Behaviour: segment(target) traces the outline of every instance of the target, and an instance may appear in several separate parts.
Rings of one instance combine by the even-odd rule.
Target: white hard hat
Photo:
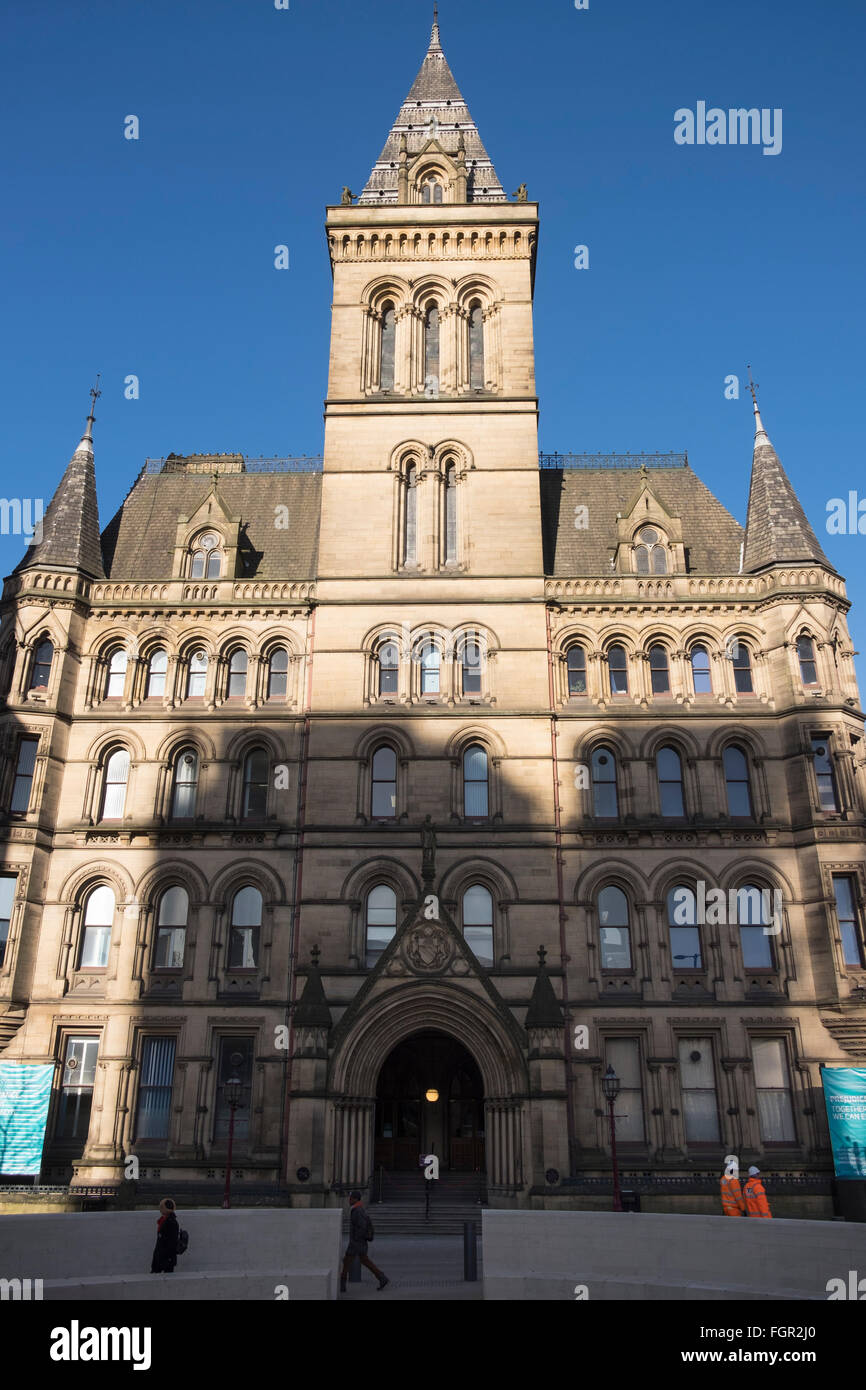
[[[760,1171],[757,1167],[753,1165],[748,1169],[749,1176],[755,1176],[759,1175]]]

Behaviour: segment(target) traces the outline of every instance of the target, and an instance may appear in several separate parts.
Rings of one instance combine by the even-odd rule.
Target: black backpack
[[[189,1237],[188,1232],[184,1229],[179,1229],[176,1253],[180,1255],[187,1251],[189,1243]]]

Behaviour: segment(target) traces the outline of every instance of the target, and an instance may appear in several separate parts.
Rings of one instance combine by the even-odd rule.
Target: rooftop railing
[[[686,453],[671,453],[609,454],[539,453],[539,468],[544,469],[564,470],[583,469],[667,469],[688,467],[688,458]]]
[[[165,458],[147,458],[144,470],[146,474],[201,474],[214,475],[237,474],[277,474],[298,472],[317,473],[323,470],[323,456],[309,456],[258,458],[237,454],[184,456],[170,455]],[[645,469],[672,469],[689,467],[687,453],[619,453],[607,454],[543,453],[539,455],[539,468],[543,470]]]

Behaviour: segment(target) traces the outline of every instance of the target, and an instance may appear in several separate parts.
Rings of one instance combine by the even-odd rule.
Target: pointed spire
[[[757,386],[752,380],[749,367],[750,391],[752,395],[756,429],[750,490],[741,572],[754,573],[775,563],[786,562],[817,562],[832,570],[763,425],[757,401]]]
[[[308,971],[304,989],[295,1011],[294,1024],[299,1027],[331,1029],[332,1019],[324,990],[318,965],[320,952],[318,946],[314,946],[311,951],[312,964]]]
[[[35,566],[80,571],[92,578],[105,578],[102,559],[93,450],[93,431],[95,404],[100,394],[98,383],[91,390],[91,406],[84,433],[74,452],[43,518],[34,528],[33,541],[14,572],[20,572]]]
[[[564,1022],[561,1005],[555,994],[545,963],[546,955],[546,948],[542,946],[538,949],[539,965],[535,983],[524,1025],[527,1030],[533,1028],[556,1028],[564,1026]]]
[[[451,70],[441,44],[438,7],[434,7],[434,18],[429,47],[417,76],[392,128],[385,146],[358,201],[359,205],[394,204],[400,201],[398,165],[402,139],[406,137],[410,164],[434,137],[445,153],[455,159],[462,139],[465,146],[468,178],[467,199],[473,203],[504,203],[508,200]]]

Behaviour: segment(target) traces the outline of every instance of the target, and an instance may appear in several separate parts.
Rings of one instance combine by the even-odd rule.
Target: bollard
[[[477,1228],[475,1222],[463,1222],[464,1251],[464,1281],[477,1282]]]
[[[360,1256],[355,1255],[352,1260],[349,1276],[348,1275],[349,1282],[357,1283],[361,1283],[361,1265]]]

